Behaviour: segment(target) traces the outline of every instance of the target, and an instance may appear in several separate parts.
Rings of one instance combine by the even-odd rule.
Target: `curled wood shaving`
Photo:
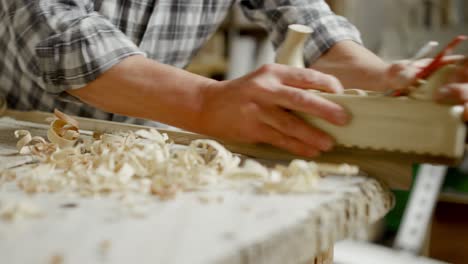
[[[297,192],[308,192],[314,189],[320,178],[320,172],[318,167],[315,162],[307,162],[303,160],[294,160],[287,167],[279,165],[275,169],[268,180],[265,181],[261,189],[262,192],[276,192],[280,193]]]
[[[53,120],[51,125],[47,132],[47,136],[50,142],[56,144],[60,148],[68,148],[74,146],[79,136],[78,123],[76,120],[57,110],[54,111],[54,113],[57,118]]]
[[[31,136],[30,132],[26,130],[18,130],[14,132],[16,138],[20,138],[17,143],[16,146],[20,154],[30,154],[39,155],[43,153],[48,154],[52,153],[56,150],[56,146],[45,141],[45,139],[39,136]]]
[[[56,109],[54,109],[54,115],[59,119],[63,121],[73,127],[78,128],[79,126],[79,122],[75,119],[71,117]]]
[[[14,133],[19,138],[18,149],[22,153],[26,145],[32,154],[40,156],[40,161],[16,177],[17,186],[27,193],[67,191],[87,195],[114,193],[138,193],[158,196],[162,199],[172,199],[178,192],[217,188],[243,188],[238,183],[249,182],[251,187],[262,193],[278,192],[279,193],[312,191],[321,177],[326,174],[357,174],[357,167],[346,165],[336,166],[298,160],[292,161],[288,166],[278,165],[274,168],[268,168],[254,160],[247,160],[242,163],[240,158],[227,150],[218,142],[211,140],[195,140],[185,147],[173,145],[166,134],[161,134],[156,129],[142,130],[132,132],[108,134],[97,134],[92,137],[80,137],[77,123],[64,116],[55,114],[58,119],[53,120],[49,132],[53,132],[55,136],[50,143],[41,138],[34,137],[27,131],[22,130]]]
[[[20,154],[24,154],[24,147],[31,142],[32,138],[32,137],[29,131],[25,130],[18,130],[14,132],[16,138],[20,138],[17,143],[16,146]]]

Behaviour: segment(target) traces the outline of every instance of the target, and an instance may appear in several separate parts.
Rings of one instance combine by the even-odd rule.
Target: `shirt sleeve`
[[[13,36],[14,41],[20,66],[25,75],[35,80],[41,88],[52,93],[60,93],[68,89],[81,88],[126,57],[136,54],[145,54],[130,40],[106,18],[94,11],[93,0],[46,0],[24,1],[19,0],[10,6],[10,32]]]
[[[316,60],[336,43],[345,40],[351,40],[361,44],[362,43],[359,31],[343,17],[335,15],[323,0],[240,0],[241,8],[248,19],[259,24],[267,29],[270,33],[275,48],[279,47],[285,39],[287,29],[290,24],[300,24],[310,26],[314,31],[311,37],[306,43],[304,53],[305,64],[309,65]]]

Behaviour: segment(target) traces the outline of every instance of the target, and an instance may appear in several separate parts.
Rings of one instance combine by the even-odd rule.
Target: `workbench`
[[[76,194],[62,193],[43,193],[28,195],[19,190],[13,182],[0,182],[0,209],[7,204],[16,203],[35,207],[39,212],[33,216],[10,220],[0,217],[0,263],[49,263],[53,264],[70,263],[192,263],[332,263],[334,242],[351,237],[359,230],[380,219],[393,207],[394,199],[388,188],[379,181],[361,173],[357,176],[332,175],[321,179],[315,191],[302,194],[262,194],[229,190],[212,190],[183,193],[170,200],[162,200],[157,197],[147,196],[119,197],[113,195],[93,197],[83,197]],[[17,154],[14,130],[26,129],[35,135],[45,136],[48,125],[16,120],[9,117],[0,117],[0,170],[13,167],[19,168],[32,161],[31,157]]]

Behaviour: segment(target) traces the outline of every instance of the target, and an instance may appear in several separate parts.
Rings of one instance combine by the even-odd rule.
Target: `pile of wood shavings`
[[[163,199],[173,198],[178,192],[212,189],[222,186],[236,186],[236,182],[248,180],[257,192],[268,193],[308,192],[313,190],[322,175],[331,173],[349,175],[358,173],[358,167],[346,165],[325,165],[299,160],[292,161],[288,166],[278,165],[272,169],[268,168],[253,160],[246,160],[241,166],[241,159],[227,150],[218,142],[211,140],[195,140],[187,147],[177,146],[169,142],[168,136],[153,129],[111,134],[95,134],[92,138],[79,135],[79,122],[64,114],[55,110],[55,117],[47,134],[49,142],[41,137],[33,136],[26,130],[15,131],[15,136],[19,139],[17,147],[21,154],[32,154],[38,158],[38,163],[15,169],[16,177],[12,177],[13,170],[5,170],[0,176],[15,180],[19,188],[29,193],[66,191],[87,195],[111,193],[139,193],[156,195]]]

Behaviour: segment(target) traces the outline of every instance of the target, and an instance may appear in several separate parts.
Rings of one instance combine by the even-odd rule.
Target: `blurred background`
[[[456,35],[468,33],[468,1],[464,0],[332,0],[326,0],[334,12],[347,18],[360,30],[365,46],[386,60],[391,61],[410,57],[424,44],[430,40],[438,40],[442,45],[448,42]],[[192,72],[212,77],[230,79],[240,76],[263,64],[273,62],[274,58],[273,48],[264,30],[245,19],[240,9],[235,8],[219,30],[198,54],[194,61],[188,68]],[[463,45],[459,51],[464,53],[468,52],[468,45]]]
[[[393,61],[411,57],[426,41],[435,40],[444,45],[457,35],[468,34],[468,0],[328,0],[327,2],[334,12],[347,18],[360,29],[365,46],[387,61]],[[273,62],[275,53],[266,33],[263,29],[246,20],[239,9],[234,9],[223,25],[198,54],[188,68],[192,72],[217,79],[231,79],[242,76],[263,64]],[[426,244],[422,254],[428,257],[452,263],[468,263],[468,160],[460,168],[450,168],[437,203],[432,221],[427,229]],[[391,245],[401,223],[402,216],[405,210],[411,190],[394,190],[398,204],[384,221],[360,237],[365,240],[370,240],[385,245]],[[462,54],[468,54],[468,45],[464,44],[457,51]],[[419,166],[415,164],[413,179],[415,180]]]

